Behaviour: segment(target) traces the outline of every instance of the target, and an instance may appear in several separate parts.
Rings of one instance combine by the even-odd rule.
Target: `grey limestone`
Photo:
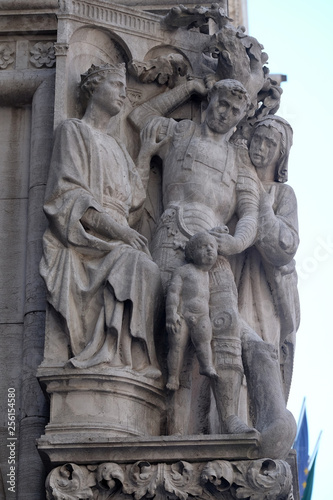
[[[17,487],[13,497],[8,497],[6,483],[0,484],[0,498],[43,499],[45,473],[47,499],[142,499],[147,493],[158,498],[248,498],[297,499],[295,456],[289,453],[295,434],[295,420],[286,408],[291,382],[299,309],[294,257],[299,243],[296,196],[286,183],[292,136],[291,126],[277,115],[282,90],[266,66],[268,57],[259,41],[246,34],[246,6],[242,0],[198,7],[188,4],[124,0],[122,6],[107,0],[3,0],[0,15],[0,169],[1,298],[0,319],[5,373],[0,385],[3,395],[11,385],[17,392]],[[1,476],[5,477],[9,465],[1,448]],[[8,430],[6,420],[1,420],[2,441],[6,441]]]

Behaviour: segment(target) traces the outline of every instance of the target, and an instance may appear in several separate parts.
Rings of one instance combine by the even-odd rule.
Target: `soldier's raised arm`
[[[204,83],[202,79],[192,79],[194,80],[189,80],[173,89],[158,95],[147,101],[133,110],[128,117],[130,121],[138,130],[142,130],[149,120],[157,116],[159,117],[163,117],[169,114],[182,104],[189,100],[192,95],[196,94],[204,96],[208,93]]]

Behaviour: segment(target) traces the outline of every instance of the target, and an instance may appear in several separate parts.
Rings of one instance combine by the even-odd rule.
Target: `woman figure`
[[[264,340],[275,346],[280,354],[280,364],[286,399],[288,398],[291,380],[295,345],[295,335],[299,325],[299,303],[294,256],[299,243],[296,199],[293,189],[285,184],[287,180],[289,152],[292,144],[292,127],[283,119],[274,115],[268,115],[255,124],[249,148],[250,158],[256,169],[261,185],[258,235],[254,246],[246,250],[241,257],[242,261],[237,267],[236,277],[239,293],[239,310],[244,319]]]
[[[81,77],[81,89],[89,99],[83,119],[70,119],[63,122],[57,130],[47,187],[44,210],[49,221],[49,227],[44,236],[44,252],[40,268],[47,287],[48,300],[68,335],[72,357],[70,361],[74,367],[85,368],[105,362],[114,367],[129,367],[155,379],[161,375],[157,365],[153,335],[161,292],[160,271],[149,255],[147,240],[129,225],[129,220],[141,207],[145,199],[145,190],[149,173],[149,161],[153,151],[151,142],[146,140],[136,168],[124,145],[117,139],[107,134],[110,119],[119,113],[126,97],[125,64],[93,66]]]

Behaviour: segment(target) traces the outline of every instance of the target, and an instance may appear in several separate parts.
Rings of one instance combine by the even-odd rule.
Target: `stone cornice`
[[[1,0],[0,11],[0,15],[5,14],[11,13],[13,11],[19,11],[18,14],[22,14],[22,11],[38,11],[45,12],[50,11],[52,12],[58,9],[59,5],[59,0]]]
[[[184,437],[176,436],[152,436],[148,438],[136,437],[111,437],[108,431],[73,428],[72,432],[68,427],[64,433],[60,426],[50,425],[46,429],[46,434],[39,439],[38,444],[39,451],[42,455],[47,456],[49,461],[54,464],[64,461],[80,463],[93,462],[101,462],[115,460],[122,462],[144,458],[153,462],[157,455],[161,461],[189,460],[246,459],[258,457],[259,436],[255,431],[253,434],[188,436]]]
[[[142,33],[151,37],[161,39],[160,28],[160,16],[145,12],[141,12],[130,7],[126,7],[101,0],[60,0],[59,18],[70,17],[81,21],[85,20],[109,27],[113,26],[118,29],[134,31],[139,35]]]

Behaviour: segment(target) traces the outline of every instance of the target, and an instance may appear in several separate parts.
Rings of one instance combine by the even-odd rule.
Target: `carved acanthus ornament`
[[[49,42],[43,43],[44,42],[39,42],[34,45],[30,51],[31,55],[30,61],[36,68],[40,68],[44,66],[50,68],[54,66],[55,62],[55,53],[54,46],[53,42]]]
[[[247,88],[252,102],[252,111],[249,115],[254,115],[256,119],[269,113],[274,113],[278,110],[282,91],[278,84],[273,79],[269,78],[269,70],[266,65],[269,56],[263,51],[264,47],[253,37],[246,34],[244,26],[235,27],[223,9],[217,4],[212,4],[211,8],[201,7],[189,8],[182,5],[173,8],[162,20],[162,25],[170,29],[175,29],[180,27],[193,28],[201,28],[210,20],[214,20],[219,30],[211,36],[203,51],[202,58],[202,66],[208,86],[212,86],[217,80],[230,78],[238,80]]]
[[[14,53],[14,50],[7,44],[0,44],[0,69],[5,69],[14,62],[14,58],[12,57]]]
[[[69,500],[80,499],[89,500],[93,499],[93,494],[90,485],[89,477],[90,475],[88,467],[79,466],[75,464],[65,464],[52,471],[47,478],[46,483],[47,500]]]
[[[98,500],[131,498],[138,500],[145,498],[173,499],[186,500],[189,496],[198,499],[219,498],[225,500],[241,499],[248,500],[293,500],[291,471],[289,465],[281,460],[261,459],[263,460],[230,462],[222,460],[205,463],[190,463],[183,461],[171,464],[160,463],[154,464],[144,461],[126,465],[113,463],[105,463],[98,465],[79,466],[72,463],[66,464],[53,470],[48,476],[46,484],[48,500]]]
[[[129,67],[130,72],[139,79],[142,83],[149,83],[156,81],[161,85],[165,84],[170,88],[174,88],[178,76],[186,76],[188,69],[188,67],[183,56],[179,54],[172,54],[162,55],[156,58],[143,62],[133,60]]]

